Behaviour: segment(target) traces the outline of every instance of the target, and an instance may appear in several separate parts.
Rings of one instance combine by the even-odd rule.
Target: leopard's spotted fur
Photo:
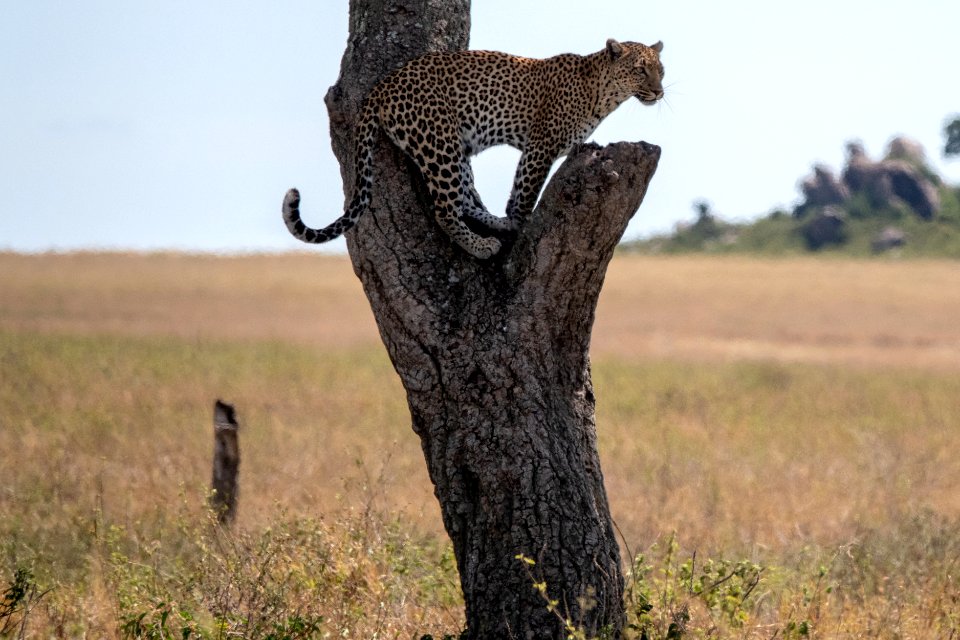
[[[378,128],[386,132],[389,138],[415,161],[428,184],[437,222],[459,246],[478,258],[489,258],[500,250],[500,240],[475,234],[462,220],[466,215],[493,229],[509,229],[532,210],[553,162],[589,136],[607,115],[633,95],[648,106],[663,97],[663,67],[659,58],[662,46],[610,40],[602,51],[586,56],[565,54],[546,59],[530,59],[497,52],[471,51],[432,53],[416,59],[390,74],[370,92],[358,121],[356,136],[356,178],[353,196],[343,216],[323,229],[306,228],[299,214],[299,192],[292,188],[284,198],[283,215],[291,234],[308,243],[322,243],[339,236],[354,225],[370,203],[373,184],[373,152]],[[489,214],[475,191],[469,157],[498,144],[509,144],[522,152],[504,218]]]

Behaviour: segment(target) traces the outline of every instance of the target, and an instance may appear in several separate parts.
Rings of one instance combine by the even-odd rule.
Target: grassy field
[[[455,569],[399,383],[386,357],[362,292],[345,259],[304,255],[228,257],[98,254],[25,256],[0,253],[0,591],[0,636],[52,637],[311,637],[408,638],[457,632],[462,622]],[[631,556],[635,603],[634,622],[655,638],[686,613],[690,635],[730,637],[953,637],[960,628],[960,418],[960,262],[618,256],[611,265],[595,327],[593,356],[601,456],[613,513]],[[217,397],[236,404],[242,426],[241,501],[238,523],[231,534],[217,533],[203,507],[210,473],[212,403]]]

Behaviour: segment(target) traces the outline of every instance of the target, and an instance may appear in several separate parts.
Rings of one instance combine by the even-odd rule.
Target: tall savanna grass
[[[462,624],[456,571],[399,383],[382,349],[360,289],[345,260],[294,255],[224,258],[172,255],[71,254],[62,256],[0,256],[0,636],[51,637],[415,638],[457,633]],[[960,356],[960,271],[955,263],[617,257],[598,314],[593,360],[600,444],[607,489],[631,574],[631,632],[635,637],[676,635],[730,637],[951,637],[960,625],[960,587],[956,579],[960,539]],[[212,446],[212,404],[217,397],[236,405],[241,423],[241,491],[238,521],[229,532],[213,526],[206,508]]]

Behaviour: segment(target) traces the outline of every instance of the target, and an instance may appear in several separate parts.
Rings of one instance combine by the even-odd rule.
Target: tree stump
[[[214,407],[214,446],[212,480],[212,493],[210,499],[211,507],[216,514],[220,524],[231,524],[235,518],[239,491],[238,480],[238,473],[240,458],[238,436],[239,426],[233,406],[217,400]]]

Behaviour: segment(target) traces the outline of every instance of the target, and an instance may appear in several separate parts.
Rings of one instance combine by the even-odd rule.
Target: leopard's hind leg
[[[484,205],[475,187],[473,172],[469,160],[465,160],[461,165],[461,173],[463,177],[464,191],[464,198],[463,215],[478,221],[488,229],[502,231],[514,229],[514,221],[506,217],[497,216],[490,213]]]
[[[491,237],[484,237],[471,230],[462,219],[468,210],[475,213],[474,207],[466,204],[468,197],[463,190],[451,191],[443,187],[449,183],[443,178],[427,175],[427,182],[434,201],[434,214],[438,223],[451,238],[455,242],[472,255],[483,260],[493,256],[499,251],[501,244],[498,239]],[[491,218],[496,218],[490,214],[485,214]]]
[[[464,165],[470,166],[458,140],[447,140],[433,133],[445,131],[455,132],[459,130],[453,117],[437,106],[425,105],[411,132],[400,128],[386,130],[391,139],[414,160],[427,183],[433,203],[434,213],[437,222],[452,240],[473,256],[483,259],[489,258],[499,251],[501,244],[498,239],[479,235],[470,229],[462,219],[464,215],[497,218],[485,211],[472,185],[472,171],[466,177],[462,169]],[[414,132],[429,131],[429,136]],[[464,181],[465,177],[470,179],[469,185]]]

